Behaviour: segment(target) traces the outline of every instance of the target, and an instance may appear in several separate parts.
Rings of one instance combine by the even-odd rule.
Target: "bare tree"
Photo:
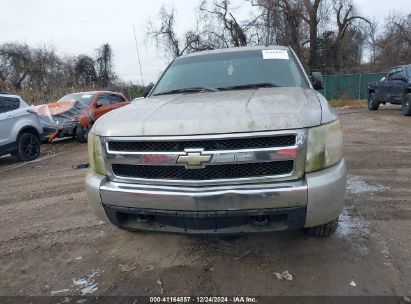
[[[377,42],[377,35],[379,26],[379,22],[376,20],[370,20],[369,30],[369,34],[367,36],[367,44],[371,51],[371,55],[370,62],[371,64],[375,64],[376,62],[378,43]]]
[[[151,20],[149,20],[147,33],[147,37],[154,40],[156,42],[157,48],[161,48],[165,51],[166,55],[172,59],[181,56],[183,53],[180,48],[180,43],[175,32],[175,17],[176,13],[174,7],[168,9],[163,5],[160,10],[158,15],[160,23],[159,25],[155,25]]]
[[[356,46],[357,51],[362,50],[360,46],[364,45],[365,38],[362,34],[363,31],[359,22],[367,23],[366,24],[371,26],[371,22],[367,19],[357,14],[356,10],[353,5],[351,1],[343,0],[337,0],[335,4],[334,9],[336,17],[337,28],[336,35],[334,42],[332,46],[331,53],[334,57],[333,60],[335,66],[337,70],[341,68],[343,64],[342,65],[341,58],[343,57],[342,46],[344,43],[347,44],[348,39],[346,39],[347,33],[351,33],[350,38],[355,38],[358,43]],[[350,50],[352,53],[355,49],[355,48]]]
[[[102,86],[119,90],[125,93],[130,92],[130,97],[136,97],[139,91],[135,88],[131,91],[127,89],[133,85],[127,84],[118,79],[112,70],[112,59],[111,48],[107,45],[103,46],[99,48],[98,57],[96,60],[86,55],[82,55],[77,57],[59,57],[53,47],[47,46],[36,48],[31,47],[25,44],[11,43],[0,45],[0,91],[7,91],[21,95],[29,101],[36,104],[57,100],[63,95],[81,90],[87,90],[94,89]],[[99,70],[97,75],[96,66]]]
[[[33,66],[31,58],[31,53],[29,47],[25,44],[15,44],[9,43],[1,46],[0,49],[0,70],[3,77],[7,77],[15,90],[20,90],[24,81],[28,78]]]
[[[101,86],[104,87],[108,87],[111,83],[113,79],[115,76],[112,70],[112,56],[113,58],[111,46],[109,44],[105,44],[96,50],[97,54],[96,63],[97,64],[98,78]]]
[[[223,0],[210,2],[209,0],[203,0],[199,8],[203,15],[203,19],[208,19],[216,22],[216,26],[213,26],[214,29],[212,33],[217,39],[221,40],[222,43],[228,47],[229,46],[239,47],[248,45],[248,40],[246,30],[237,20],[237,19],[234,15],[233,9],[229,0]],[[223,30],[215,31],[216,27]]]
[[[309,51],[309,57],[308,64],[311,70],[317,69],[321,68],[318,55],[318,48],[319,26],[321,21],[327,18],[327,14],[328,6],[327,8],[328,0],[301,0],[303,4],[304,9],[302,12],[301,16],[304,21],[307,25],[309,29],[309,42],[310,46]],[[290,0],[283,0],[284,3],[290,2]]]
[[[166,58],[169,60],[182,56],[183,54],[212,48],[208,42],[202,37],[207,35],[201,32],[200,34],[198,27],[192,30],[188,31],[184,34],[183,38],[179,38],[175,30],[175,24],[176,12],[174,7],[168,8],[162,6],[159,12],[159,24],[155,24],[150,20],[149,20],[146,34],[147,38],[154,41],[158,49],[161,49],[164,53]]]
[[[309,42],[309,33],[307,33],[307,27],[302,17],[304,7],[302,1],[267,0],[249,0],[252,6],[257,8],[260,13],[257,17],[257,21],[255,23],[255,30],[260,33],[259,37],[258,44],[272,45],[274,44],[291,46],[296,52],[299,57],[304,57],[304,48]]]
[[[376,63],[382,68],[386,69],[395,65],[408,64],[411,62],[411,14],[407,15],[404,15],[400,13],[394,13],[387,18],[385,22],[385,27],[381,35],[377,39],[377,50]]]
[[[97,74],[95,68],[95,63],[94,59],[89,56],[85,55],[80,55],[78,57],[74,68],[76,77],[79,83],[82,83],[86,85],[95,85],[97,81]]]

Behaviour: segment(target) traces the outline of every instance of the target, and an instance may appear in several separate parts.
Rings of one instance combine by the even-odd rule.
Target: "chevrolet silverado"
[[[182,233],[232,235],[246,233],[304,229],[318,236],[329,236],[336,230],[339,216],[343,208],[346,189],[346,165],[342,155],[343,139],[340,121],[323,96],[315,90],[322,89],[322,75],[314,72],[310,80],[293,50],[287,47],[251,47],[208,51],[189,54],[176,59],[172,62],[145,98],[107,114],[96,122],[90,132],[88,141],[91,169],[86,178],[86,189],[91,206],[97,216],[125,230]]]

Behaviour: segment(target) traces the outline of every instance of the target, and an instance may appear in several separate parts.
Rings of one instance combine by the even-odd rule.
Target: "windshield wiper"
[[[215,88],[205,87],[191,87],[193,88],[188,88],[176,89],[168,91],[158,93],[153,95],[154,96],[171,94],[186,93],[205,92],[215,92],[219,91],[219,90]]]
[[[240,85],[224,87],[218,88],[218,90],[240,90],[245,89],[262,88],[266,88],[279,87],[279,86],[273,83],[268,82],[266,83],[257,83]]]

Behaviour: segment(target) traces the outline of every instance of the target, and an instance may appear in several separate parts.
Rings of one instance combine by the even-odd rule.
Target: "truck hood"
[[[296,129],[321,125],[322,111],[320,100],[314,90],[293,87],[291,88],[263,88],[256,90],[247,90],[195,93],[154,96],[132,104],[107,114],[96,122],[94,130],[96,135],[105,136],[164,136],[212,134],[218,134]]]

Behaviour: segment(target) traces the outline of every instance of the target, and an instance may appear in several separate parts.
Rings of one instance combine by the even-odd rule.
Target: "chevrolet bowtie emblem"
[[[186,151],[185,149],[186,155],[180,155],[177,160],[178,165],[179,164],[183,164],[188,168],[204,168],[206,163],[210,162],[212,158],[212,155],[204,153],[204,150],[192,150],[187,149]]]

